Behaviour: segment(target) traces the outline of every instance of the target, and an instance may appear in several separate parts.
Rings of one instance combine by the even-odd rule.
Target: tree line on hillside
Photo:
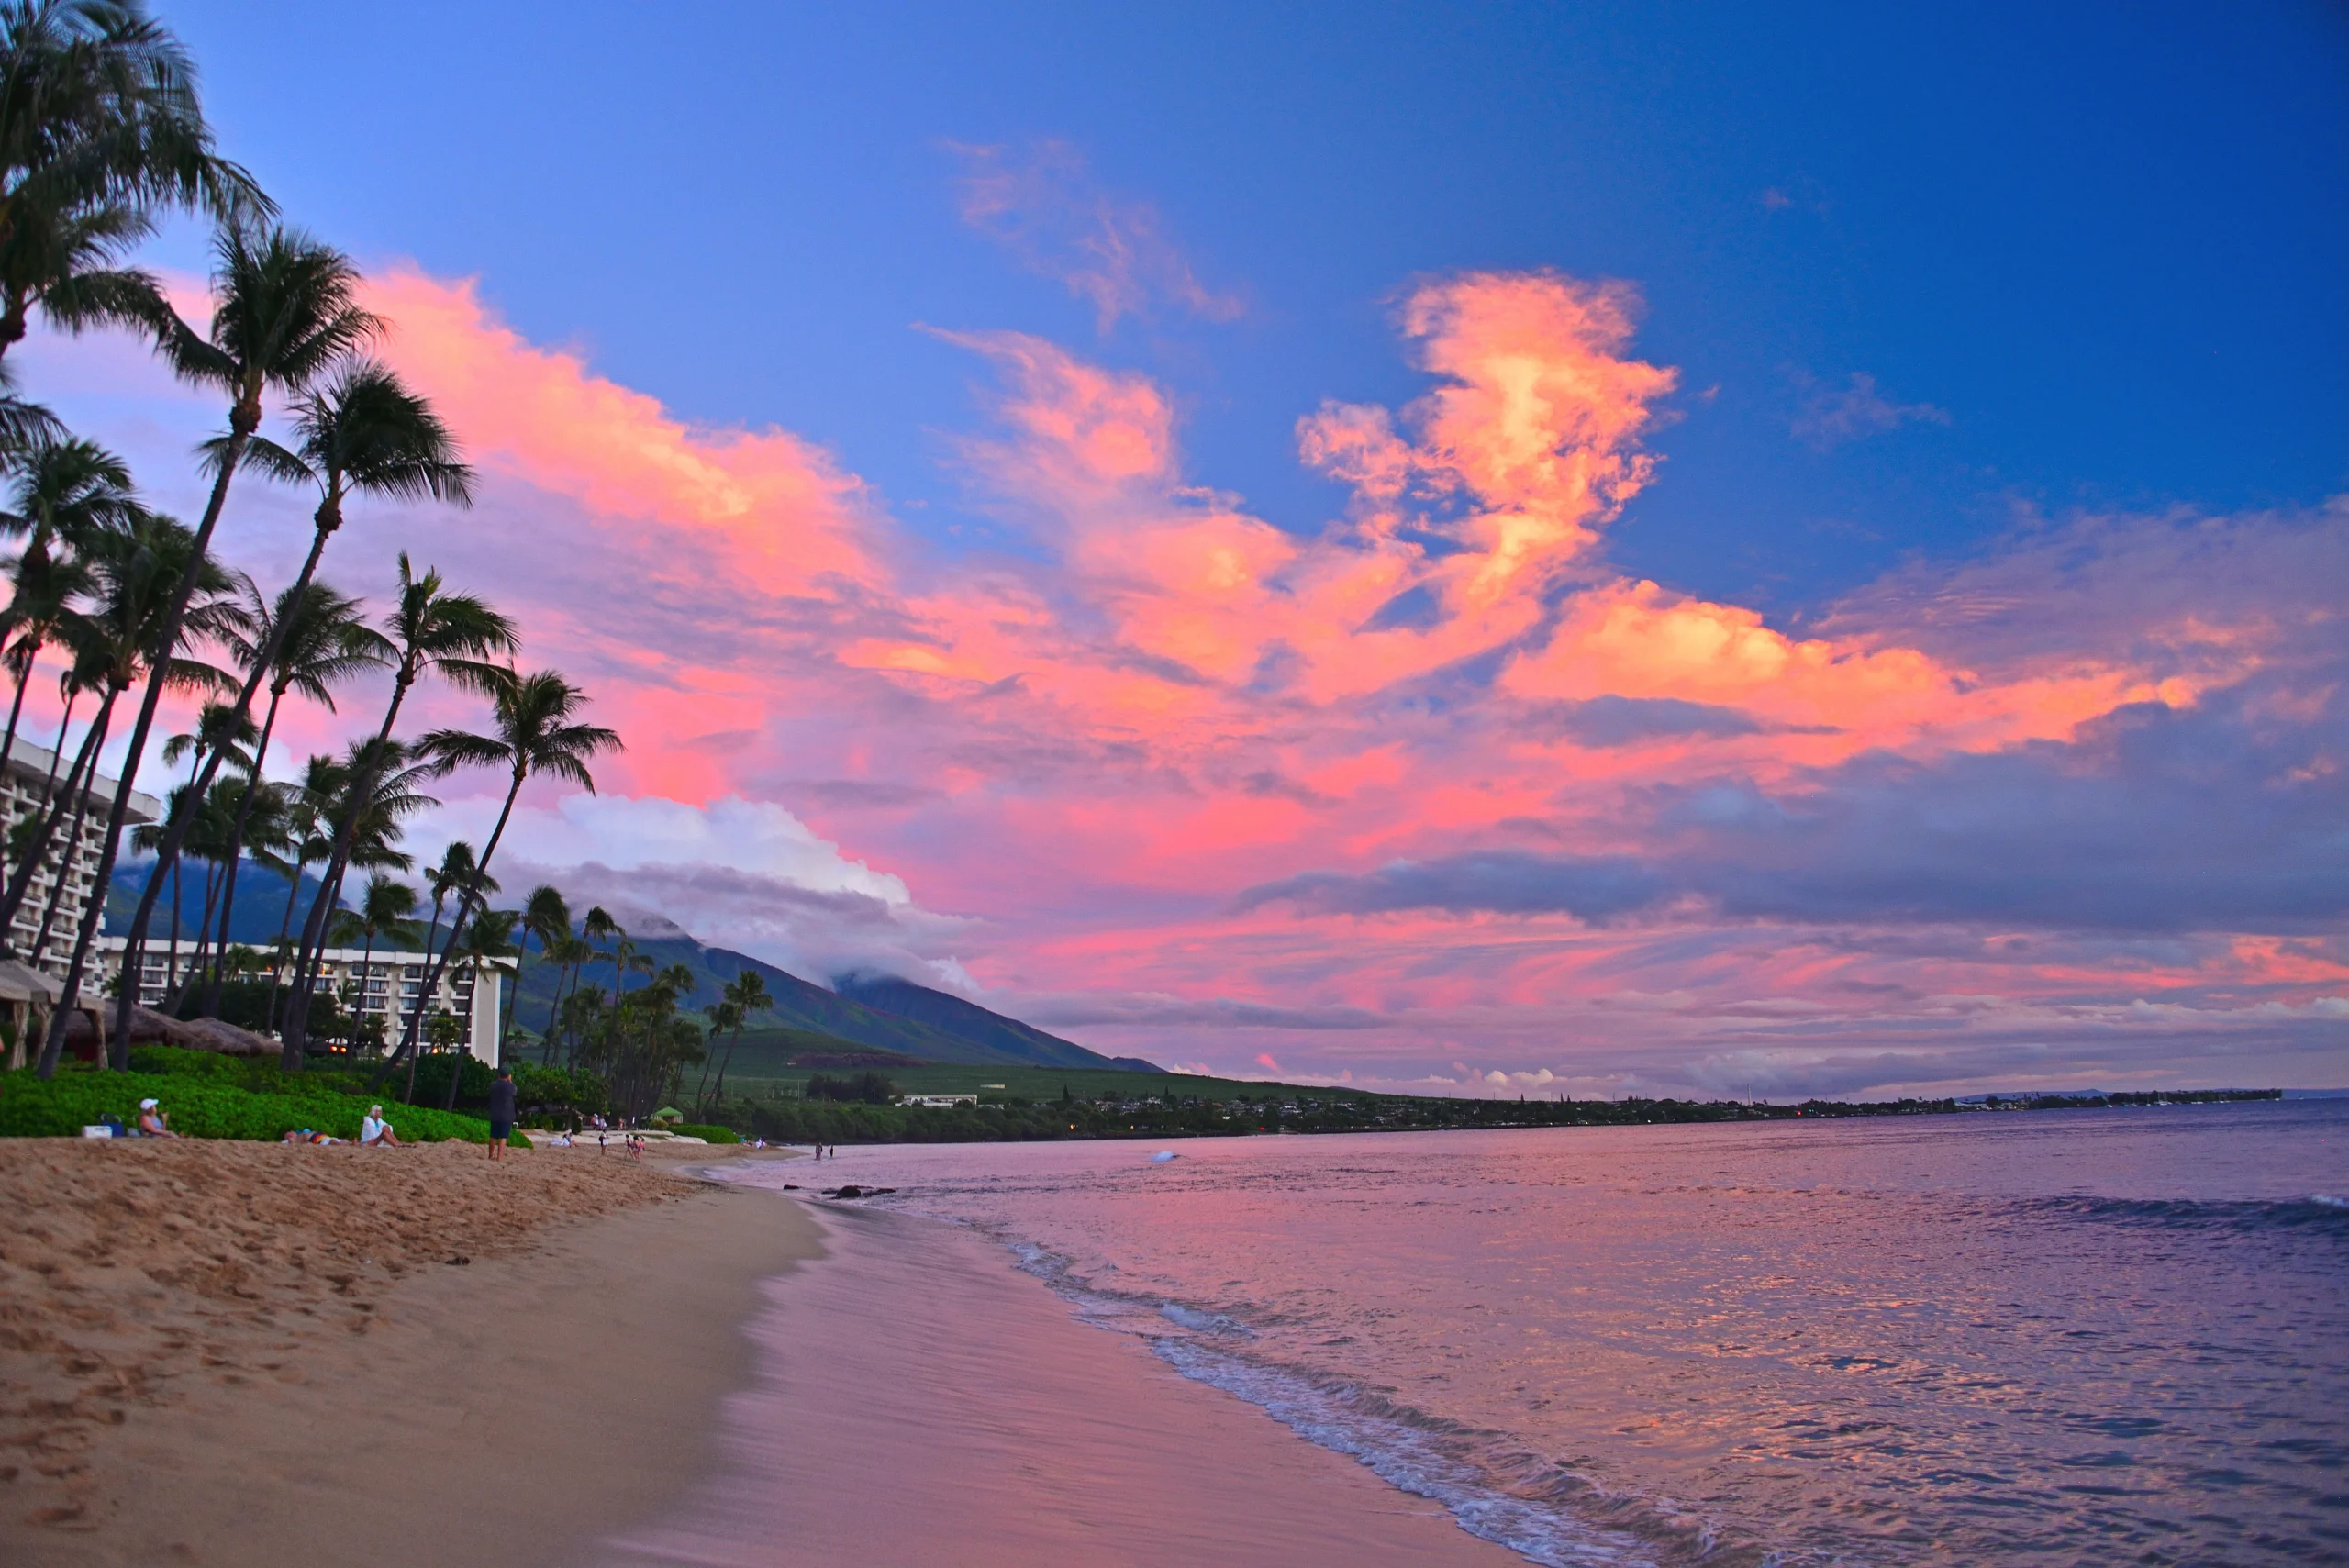
[[[235,971],[255,967],[226,940],[247,859],[284,873],[291,888],[267,975],[284,1072],[303,1067],[327,948],[354,939],[372,947],[414,911],[403,825],[434,801],[427,787],[462,768],[506,773],[503,806],[479,853],[459,846],[429,878],[435,911],[420,998],[433,998],[449,965],[486,962],[527,914],[490,910],[491,869],[521,787],[535,777],[594,789],[589,763],[621,741],[583,717],[587,696],[557,670],[525,671],[515,625],[485,600],[400,557],[395,598],[379,617],[320,576],[321,561],[354,500],[467,506],[474,478],[432,406],[371,352],[389,324],[360,305],[361,275],[346,255],[282,219],[249,172],[217,153],[185,50],[137,0],[18,0],[0,6],[0,474],[6,480],[9,603],[0,617],[0,656],[12,684],[0,770],[16,749],[31,684],[54,679],[62,710],[37,805],[9,830],[0,896],[0,950],[39,961],[71,930],[61,1002],[50,1013],[36,1071],[53,1074],[88,974],[110,877],[125,844],[135,780],[151,749],[188,772],[129,846],[156,857],[128,927],[123,974],[139,975],[162,890],[203,878],[202,913],[173,1011],[215,1016]],[[207,498],[193,527],[147,506],[122,458],[77,435],[17,388],[9,355],[35,317],[69,334],[110,328],[143,337],[169,374],[220,397],[225,427],[195,452]],[[308,552],[290,582],[266,590],[214,548],[230,498],[255,484],[294,484],[316,495]],[[382,716],[339,753],[309,757],[293,780],[268,777],[271,746],[289,699],[334,710],[339,689],[371,672],[391,677]],[[210,316],[200,327],[182,317],[132,254],[169,211],[195,214],[214,226]],[[403,706],[428,679],[484,702],[486,725],[400,732]],[[102,806],[94,898],[73,909],[58,872]],[[378,1069],[379,1079],[451,1027],[418,1001]],[[125,1068],[139,984],[121,984],[100,1067]],[[121,739],[120,781],[109,798],[95,795],[99,755]],[[196,714],[186,733],[156,740],[167,702]],[[34,945],[17,952],[17,920],[40,896]],[[345,882],[354,871],[366,879],[344,909]],[[172,958],[182,940],[174,895]],[[297,908],[313,867],[316,894]]]
[[[802,1094],[712,1103],[702,1118],[746,1135],[780,1142],[943,1142],[1143,1139],[1398,1131],[1489,1130],[1933,1116],[2268,1101],[2282,1097],[2276,1090],[2176,1091],[2009,1097],[1987,1105],[1943,1098],[1856,1102],[1809,1100],[1798,1105],[1638,1097],[1620,1100],[1453,1098],[1267,1085],[1259,1093],[1197,1095],[1156,1085],[1151,1094],[1081,1097],[1065,1090],[1058,1099],[983,1094],[975,1106],[928,1106],[888,1104],[863,1085],[819,1074],[809,1078]]]

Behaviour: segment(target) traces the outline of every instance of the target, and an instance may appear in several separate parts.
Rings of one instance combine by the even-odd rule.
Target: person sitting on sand
[[[383,1118],[383,1106],[379,1104],[371,1106],[362,1124],[360,1142],[362,1147],[403,1147],[391,1124]]]
[[[166,1115],[160,1109],[159,1101],[151,1097],[141,1100],[137,1122],[138,1136],[158,1138],[177,1138],[183,1136],[168,1129]]]

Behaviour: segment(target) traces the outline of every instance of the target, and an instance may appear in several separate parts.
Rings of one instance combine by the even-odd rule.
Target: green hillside
[[[1153,1065],[1130,1059],[1111,1059],[969,1002],[902,981],[867,982],[858,995],[837,994],[747,955],[706,946],[687,935],[633,938],[635,946],[659,968],[683,963],[696,983],[682,1005],[694,1010],[718,1000],[724,986],[747,969],[762,975],[775,1005],[755,1016],[743,1042],[774,1034],[762,1057],[778,1063],[796,1050],[837,1049],[841,1041],[928,1062],[1008,1066],[1036,1063],[1156,1072]],[[546,1029],[558,975],[532,951],[522,962],[515,1024],[536,1036]],[[823,1037],[830,1045],[806,1044],[785,1050],[784,1039],[791,1030]],[[611,989],[613,970],[607,964],[589,966],[587,982]]]

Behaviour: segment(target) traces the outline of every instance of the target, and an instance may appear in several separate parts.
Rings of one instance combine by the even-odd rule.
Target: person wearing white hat
[[[182,1136],[168,1129],[165,1113],[161,1112],[157,1099],[151,1097],[141,1100],[137,1124],[140,1137],[176,1138]]]

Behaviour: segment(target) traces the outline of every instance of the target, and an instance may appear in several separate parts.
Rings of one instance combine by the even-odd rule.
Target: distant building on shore
[[[57,832],[61,840],[78,803],[82,809],[82,826],[61,865],[56,847],[36,873],[10,929],[10,945],[21,962],[61,980],[68,968],[80,921],[91,900],[103,898],[105,890],[96,884],[96,871],[117,782],[100,773],[81,795],[81,801],[67,800]],[[12,834],[20,823],[38,817],[61,795],[62,777],[72,762],[18,737],[0,780],[0,834]],[[132,825],[159,819],[163,804],[153,795],[133,791],[127,818]],[[64,889],[46,942],[35,952],[39,928],[61,876]]]
[[[949,1108],[958,1106],[976,1106],[978,1099],[977,1094],[960,1094],[956,1095],[913,1095],[897,1096],[897,1104],[902,1106],[938,1108]]]
[[[382,1020],[388,1042],[400,1040],[417,1006],[426,968],[424,954],[412,951],[330,947],[323,951],[315,993],[340,997],[348,992],[358,1017]],[[496,959],[481,971],[453,962],[440,975],[432,1013],[446,1009],[457,1018],[461,1031],[457,1047],[492,1066],[498,1066],[496,1042],[507,988],[518,965],[511,959]],[[150,936],[142,955],[139,999],[141,1006],[160,1009],[172,989],[183,981],[195,957],[192,942],[182,941],[175,956],[169,942]],[[102,983],[120,972],[127,938],[113,936],[98,938],[95,955]]]

